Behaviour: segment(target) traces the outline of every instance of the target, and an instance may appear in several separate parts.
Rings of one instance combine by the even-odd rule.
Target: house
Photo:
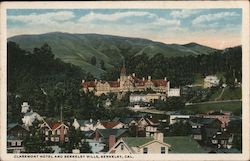
[[[118,141],[114,145],[108,152],[108,153],[113,154],[168,154],[169,149],[171,146],[163,141],[163,134],[161,133],[157,133],[153,136],[155,137],[124,137],[122,138]]]
[[[218,80],[217,76],[211,75],[207,76],[204,78],[204,88],[208,88],[215,87],[219,85],[219,78]]]
[[[99,142],[102,143],[106,144],[106,148],[112,147],[116,141],[122,137],[129,136],[129,134],[127,129],[97,129],[95,132],[95,137],[94,139]]]
[[[7,127],[7,152],[10,153],[20,153],[25,151],[24,147],[23,146],[23,142],[27,135],[28,137],[29,133],[29,129],[25,125],[21,125],[17,123],[9,123]]]
[[[94,119],[91,119],[87,120],[75,120],[79,123],[80,127],[80,131],[95,131],[96,127],[97,121],[93,120]]]
[[[208,118],[194,117],[189,120],[189,123],[192,129],[192,131],[191,129],[193,139],[198,140],[207,141],[205,142],[209,142],[212,140],[210,140],[216,132],[221,130],[221,125],[222,123],[217,119],[212,118]]]
[[[176,114],[173,114],[169,115],[169,124],[171,125],[180,121],[186,121],[187,122],[190,118],[192,116],[188,115],[182,115]]]
[[[37,113],[32,111],[34,110],[30,110],[30,112],[26,112],[23,117],[22,120],[22,121],[25,125],[26,126],[32,126],[34,121],[36,120],[41,121],[44,119]]]
[[[181,93],[180,92],[180,88],[170,88],[168,92],[168,97],[180,97]]]
[[[130,126],[137,125],[137,122],[135,118],[131,117],[117,118],[117,117],[112,120],[113,121],[118,121],[124,124],[124,128],[129,128]]]
[[[102,149],[103,151],[105,147],[105,144],[93,139],[86,139],[87,144],[88,143],[91,148],[91,152],[94,153],[102,153]]]
[[[122,122],[118,121],[102,121],[100,122],[103,127],[107,129],[120,129],[125,127],[125,126]]]
[[[65,123],[60,121],[58,122],[48,122],[48,123],[44,121],[40,126],[40,127],[43,131],[45,141],[56,143],[62,142],[61,143],[67,142],[69,141],[68,136],[69,126]]]
[[[211,140],[212,144],[216,146],[218,148],[222,148],[226,149],[224,148],[228,149],[232,148],[233,140],[233,135],[225,131],[220,131],[215,134],[214,135]]]
[[[225,128],[228,124],[230,122],[231,112],[223,112],[222,110],[220,111],[211,111],[204,115],[201,116],[204,118],[212,118],[220,120],[222,124],[221,125],[222,128]]]
[[[22,110],[21,108],[21,113],[27,113],[29,110],[30,104],[29,106],[28,102],[23,102],[22,106],[21,104]]]

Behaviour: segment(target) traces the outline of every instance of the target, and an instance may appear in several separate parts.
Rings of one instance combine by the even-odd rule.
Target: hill
[[[57,32],[48,33],[37,35],[21,35],[8,38],[8,41],[13,41],[19,44],[21,48],[28,51],[32,51],[36,47],[40,47],[46,42],[50,45],[55,56],[65,62],[74,64],[89,72],[97,77],[106,72],[105,70],[121,64],[125,56],[133,56],[137,55],[146,54],[151,57],[158,53],[162,53],[166,57],[171,57],[182,56],[208,54],[215,52],[217,50],[212,48],[193,43],[188,44],[184,45],[172,44],[166,44],[152,41],[147,39],[135,38],[123,37],[107,35],[91,34],[74,34]],[[94,56],[96,59],[96,64],[91,63],[91,60]],[[100,67],[103,60],[105,68]]]

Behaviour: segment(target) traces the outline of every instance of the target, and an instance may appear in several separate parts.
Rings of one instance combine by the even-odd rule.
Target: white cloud
[[[203,15],[199,16],[192,21],[193,26],[194,25],[197,25],[201,24],[205,22],[209,22],[223,19],[227,17],[228,18],[236,16],[239,16],[239,14],[235,12],[222,12],[218,13],[212,14]]]
[[[39,24],[47,24],[51,23],[60,22],[64,21],[69,20],[75,17],[74,13],[70,11],[62,11],[58,12],[52,12],[41,14],[33,14],[35,13],[28,15],[22,15],[8,16],[8,20],[13,21],[17,21],[22,22],[26,24],[30,24],[34,25]]]
[[[140,17],[145,16],[151,18],[155,18],[156,16],[156,15],[149,12],[133,12],[129,11],[127,12],[118,12],[110,14],[106,14],[91,12],[90,13],[86,15],[81,17],[79,20],[79,22],[88,22],[97,20],[108,21],[115,21],[128,17]]]
[[[192,10],[185,9],[177,11],[173,11],[169,14],[173,17],[176,18],[184,19],[192,15],[196,14],[200,12],[199,10]]]

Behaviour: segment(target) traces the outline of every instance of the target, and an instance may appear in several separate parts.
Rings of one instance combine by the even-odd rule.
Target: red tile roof
[[[100,123],[106,128],[112,128],[119,124],[121,122],[113,121],[104,121]]]
[[[116,81],[108,81],[108,82],[111,87],[120,87],[120,82]]]
[[[89,81],[85,82],[82,84],[84,88],[93,87],[97,86],[96,85],[95,81]]]
[[[156,86],[167,86],[167,81],[163,80],[152,80],[153,84]]]

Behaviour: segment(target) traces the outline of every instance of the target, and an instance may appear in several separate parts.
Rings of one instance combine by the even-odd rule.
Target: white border
[[[124,159],[115,158],[113,159],[97,159],[94,154],[80,155],[78,156],[91,156],[94,158],[86,158],[81,160],[187,160],[202,160],[206,161],[213,160],[249,160],[249,146],[250,142],[249,135],[249,106],[250,89],[249,86],[249,69],[250,67],[249,62],[250,58],[249,41],[250,34],[249,33],[250,26],[249,25],[249,10],[250,6],[248,1],[243,1],[180,1],[111,1],[106,2],[102,1],[98,2],[93,2],[5,2],[1,3],[1,56],[0,60],[1,64],[0,69],[0,96],[1,100],[0,104],[1,110],[1,122],[0,126],[1,132],[0,144],[1,150],[1,160],[24,160],[21,158],[14,158],[14,154],[7,154],[6,141],[6,126],[7,100],[6,96],[7,90],[6,70],[7,50],[7,46],[6,10],[9,9],[36,9],[40,8],[53,9],[71,9],[84,8],[88,9],[95,8],[106,8],[121,9],[132,8],[136,9],[141,8],[150,9],[148,8],[169,9],[183,9],[181,8],[190,9],[222,8],[242,8],[242,47],[243,53],[242,58],[243,70],[242,68],[243,78],[242,88],[243,92],[242,98],[243,126],[243,150],[242,154],[168,154],[163,159],[162,155],[154,155],[150,154],[144,155],[132,155],[133,159],[128,158]],[[40,160],[63,160],[60,158],[52,158],[54,159],[45,158]],[[32,158],[24,158],[27,160],[39,160]],[[75,158],[69,160],[80,160],[80,159]],[[68,156],[70,155],[64,154],[62,156]],[[124,155],[116,155],[120,157]],[[33,154],[27,154],[31,156]],[[49,156],[55,156],[50,154]],[[110,154],[105,156],[111,156]]]

